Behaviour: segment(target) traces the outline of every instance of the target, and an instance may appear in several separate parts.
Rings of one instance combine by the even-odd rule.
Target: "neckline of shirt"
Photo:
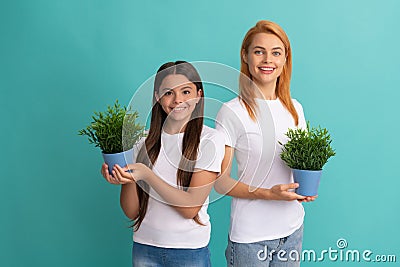
[[[168,133],[164,130],[162,130],[162,135],[174,137],[176,136],[180,136],[184,134],[184,132],[181,132],[172,134]]]
[[[275,99],[267,99],[257,98],[255,99],[261,102],[265,102],[274,103],[280,102],[279,98],[278,97]]]

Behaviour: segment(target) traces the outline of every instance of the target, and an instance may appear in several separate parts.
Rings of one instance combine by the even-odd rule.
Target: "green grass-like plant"
[[[289,129],[286,135],[289,139],[286,144],[278,143],[283,146],[281,154],[281,158],[291,169],[312,170],[321,170],[330,157],[334,156],[336,153],[331,146],[332,141],[328,130],[319,126],[316,128],[310,128],[309,121],[307,124],[307,130],[299,128],[297,129]]]
[[[136,122],[138,115],[138,111],[132,112],[119,104],[117,99],[113,106],[109,106],[105,112],[94,112],[93,120],[90,125],[78,132],[79,135],[88,136],[89,143],[101,148],[103,153],[108,154],[119,153],[131,149],[135,144],[144,134],[144,126]]]

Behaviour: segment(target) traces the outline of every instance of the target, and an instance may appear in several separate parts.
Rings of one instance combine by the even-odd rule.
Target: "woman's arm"
[[[221,170],[222,168],[221,174],[216,180],[214,188],[218,193],[228,195],[233,197],[251,199],[279,200],[287,200],[285,201],[297,200],[301,201],[306,200],[306,197],[297,194],[287,190],[298,188],[298,183],[284,184],[280,184],[276,185],[269,189],[265,188],[258,188],[250,186],[244,183],[238,181],[234,179],[230,176],[231,173],[232,163],[234,152],[234,148],[229,146],[225,146],[225,155],[223,160]]]
[[[251,199],[255,199],[260,198],[256,192],[256,188],[252,188],[252,187],[248,185],[231,178],[230,173],[231,175],[232,164],[234,152],[234,148],[225,145],[225,154],[222,163],[220,176],[217,179],[214,186],[215,190],[220,194],[228,195],[233,197]]]
[[[120,201],[120,205],[122,209],[126,216],[130,219],[136,219],[139,213],[139,201],[136,188],[136,183],[130,179],[117,179],[114,172],[112,177],[108,171],[108,165],[104,163],[102,166],[101,172],[103,176],[109,183],[114,184],[121,184]]]
[[[192,175],[191,182],[187,191],[176,188],[170,185],[156,175],[153,171],[143,164],[139,163],[131,164],[123,168],[117,165],[114,168],[117,179],[144,180],[161,196],[166,203],[176,209],[184,218],[193,219],[198,213],[208,196],[211,190],[217,176],[217,173],[204,170],[196,170]],[[125,172],[128,170],[133,170],[132,173]]]

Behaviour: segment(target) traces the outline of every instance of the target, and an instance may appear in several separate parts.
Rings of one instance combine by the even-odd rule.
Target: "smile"
[[[181,112],[187,109],[186,107],[175,107],[175,109],[174,107],[172,111],[174,112],[178,112],[176,113]]]
[[[259,69],[263,71],[271,72],[276,68],[270,67],[259,67]]]

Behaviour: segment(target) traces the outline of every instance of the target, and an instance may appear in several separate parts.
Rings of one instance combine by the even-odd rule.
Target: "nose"
[[[270,59],[271,57],[272,56],[268,54],[270,53],[265,53],[264,56],[264,61],[263,59],[264,63],[271,63],[272,61]]]
[[[183,103],[184,102],[183,95],[179,92],[175,94],[174,102],[177,104]]]

